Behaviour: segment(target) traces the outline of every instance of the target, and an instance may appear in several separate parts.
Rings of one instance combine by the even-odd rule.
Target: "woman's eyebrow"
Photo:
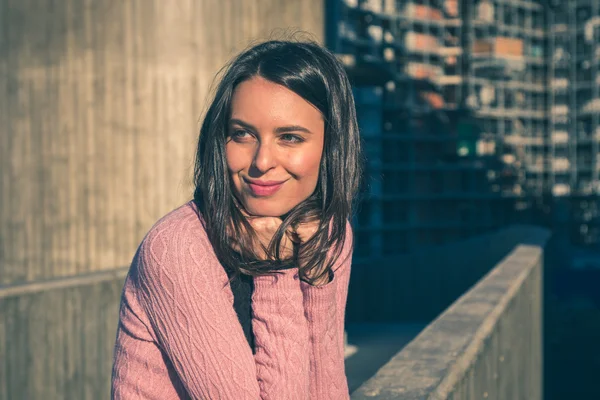
[[[303,132],[311,134],[312,132],[308,129],[302,126],[298,125],[289,125],[287,126],[282,126],[275,129],[275,133],[281,134],[279,133],[296,132]],[[258,130],[254,126],[237,118],[230,119],[230,124],[237,124],[249,130],[256,132]]]
[[[230,125],[237,124],[247,129],[255,132],[256,130],[256,128],[252,125],[241,120],[237,119],[233,118],[235,119],[230,119]]]
[[[275,132],[278,133],[295,132],[299,132],[312,133],[310,130],[304,127],[297,125],[291,125],[289,126],[284,126],[276,128]]]

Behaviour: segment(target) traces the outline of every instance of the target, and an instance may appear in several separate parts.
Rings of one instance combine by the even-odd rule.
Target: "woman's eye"
[[[291,143],[300,143],[304,141],[304,139],[300,136],[292,134],[284,134],[279,137],[283,140],[283,141]]]
[[[241,130],[234,130],[230,135],[231,138],[235,140],[242,140],[247,139],[251,136],[247,131]]]

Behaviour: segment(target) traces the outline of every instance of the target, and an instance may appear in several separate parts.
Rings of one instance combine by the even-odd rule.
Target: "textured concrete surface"
[[[407,400],[428,399],[457,399],[540,400],[542,396],[542,332],[541,328],[543,247],[549,235],[547,231],[535,228],[528,228],[528,240],[516,248],[488,274],[427,327],[374,376],[353,393],[352,399],[403,399]]]

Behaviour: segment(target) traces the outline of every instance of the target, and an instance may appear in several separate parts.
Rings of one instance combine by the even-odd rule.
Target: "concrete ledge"
[[[471,289],[462,296],[426,328],[372,378],[353,393],[352,399],[491,399],[519,399],[538,400],[542,398],[542,331],[541,324],[543,247],[550,233],[540,228],[524,227],[527,231],[527,238]],[[481,248],[473,251],[486,251]]]
[[[4,286],[0,284],[0,299],[28,295],[52,290],[63,289],[99,284],[105,282],[116,280],[124,281],[130,267],[128,266],[114,269],[97,271],[74,276],[67,276],[40,281],[29,282]]]

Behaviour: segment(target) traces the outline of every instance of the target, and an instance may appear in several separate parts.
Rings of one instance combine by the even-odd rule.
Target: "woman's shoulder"
[[[156,221],[149,232],[166,228],[179,228],[190,225],[198,227],[202,227],[202,220],[197,207],[193,200],[190,200],[167,213]]]
[[[190,201],[169,212],[162,217],[153,225],[140,243],[137,256],[142,259],[143,268],[158,268],[162,270],[167,267],[171,270],[175,268],[184,268],[189,264],[187,259],[190,254],[197,255],[205,255],[213,251],[209,241],[200,215],[194,203]]]
[[[190,201],[174,209],[163,216],[152,226],[144,238],[143,242],[154,241],[161,237],[182,240],[191,237],[198,238],[198,235],[202,236],[206,236],[202,219],[194,202]]]

